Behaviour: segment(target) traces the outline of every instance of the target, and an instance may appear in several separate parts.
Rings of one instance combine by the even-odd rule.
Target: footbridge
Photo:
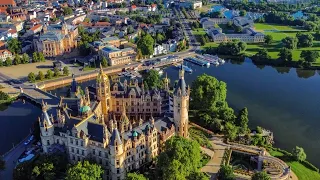
[[[49,108],[51,106],[55,106],[59,104],[60,100],[58,97],[47,92],[36,87],[30,87],[22,88],[21,86],[20,90],[20,94],[19,97],[25,98],[39,105],[42,105],[42,101],[47,104],[48,104]]]

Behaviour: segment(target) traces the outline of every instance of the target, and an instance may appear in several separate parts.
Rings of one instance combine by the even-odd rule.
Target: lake
[[[15,145],[22,140],[29,134],[34,122],[36,121],[41,114],[41,109],[27,102],[23,103],[20,99],[11,104],[8,108],[3,111],[0,111],[0,155],[6,152],[12,148],[14,143]]]
[[[187,65],[193,69],[193,73],[185,75],[186,82],[190,85],[195,78],[204,73],[211,75],[227,83],[227,100],[230,106],[237,110],[247,106],[249,113],[249,127],[254,128],[258,125],[267,128],[274,132],[276,146],[290,151],[296,145],[303,147],[307,154],[307,159],[320,168],[320,162],[317,160],[320,155],[320,99],[318,94],[320,89],[320,77],[317,71],[311,71],[299,70],[292,68],[275,68],[268,66],[257,66],[248,61],[241,63],[234,63],[228,62],[220,66],[207,68],[187,63]],[[3,112],[0,112],[0,119],[6,123],[6,126],[1,126],[7,133],[0,132],[8,137],[13,136],[19,136],[16,134],[27,134],[33,122],[37,117],[41,110],[37,108],[25,107],[14,105],[5,111],[8,117],[4,117]],[[178,72],[176,68],[169,67],[164,70],[168,75],[172,83],[178,78]],[[51,91],[61,96],[67,92],[68,86]],[[2,142],[10,144],[5,147],[11,147],[11,140],[6,140],[1,134]],[[95,81],[89,81],[81,84],[81,86],[94,85]],[[24,114],[26,116],[19,116],[15,115],[18,111]],[[33,109],[36,113],[30,113]]]

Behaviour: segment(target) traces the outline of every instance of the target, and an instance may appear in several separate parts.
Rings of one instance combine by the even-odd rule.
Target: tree
[[[6,166],[5,168],[5,161],[3,160],[3,156],[0,156],[0,171],[5,170]],[[2,92],[1,90],[0,92]]]
[[[106,57],[103,56],[101,62],[102,67],[107,67],[108,66],[108,62],[106,58]]]
[[[33,83],[36,81],[36,77],[34,73],[32,72],[31,71],[28,75],[28,80]]]
[[[37,52],[33,52],[32,57],[32,62],[39,62],[38,52],[37,54]]]
[[[102,167],[96,164],[91,164],[87,161],[83,161],[85,162],[78,162],[78,163],[67,170],[66,180],[100,180],[102,179],[101,176],[103,172]]]
[[[278,56],[279,54],[279,59],[281,59],[283,61],[288,62],[292,61],[292,50],[286,48],[282,48],[279,53]]]
[[[10,98],[10,96],[6,93],[2,91],[0,91],[0,100],[9,100]]]
[[[49,69],[48,71],[47,69],[46,77],[47,79],[51,79],[53,76],[54,75],[52,71]]]
[[[88,23],[90,22],[90,19],[88,18],[84,18],[83,22]]]
[[[20,53],[21,51],[21,43],[18,39],[14,38],[13,38],[9,40],[8,43],[8,50],[13,53],[16,54]]]
[[[243,31],[243,28],[240,26],[235,26],[234,29],[236,33],[239,33]]]
[[[134,33],[134,27],[133,29],[132,25],[129,25],[127,28],[127,34],[131,34]]]
[[[271,59],[270,55],[268,53],[267,49],[263,48],[264,49],[259,49],[259,51],[251,58],[254,60],[258,62],[263,62],[268,60]]]
[[[157,43],[161,43],[165,40],[165,36],[160,33],[157,33],[156,36],[156,41]]]
[[[304,25],[304,28],[309,31],[316,31],[318,26],[316,23],[310,21],[306,21]]]
[[[154,51],[154,40],[150,34],[148,34],[146,35],[141,37],[137,44],[137,48],[141,50],[142,55],[147,56],[152,55]]]
[[[273,36],[269,35],[265,35],[264,39],[265,43],[269,45],[270,44],[271,44],[273,40]]]
[[[247,13],[246,10],[240,10],[239,15],[243,17],[246,16]]]
[[[194,172],[192,173],[185,179],[190,180],[209,180],[209,178],[202,172]]]
[[[7,57],[5,62],[5,66],[11,66],[12,64],[12,60],[8,57]]]
[[[256,127],[256,131],[258,134],[262,134],[263,131],[261,127],[259,126]]]
[[[42,71],[39,71],[37,77],[38,80],[43,81],[45,78],[45,76]]]
[[[312,47],[313,43],[313,39],[314,39],[313,35],[309,33],[300,33],[300,32],[296,34],[297,40],[298,38],[298,42],[297,46],[300,47]]]
[[[21,59],[20,55],[16,55],[14,58],[14,64],[16,65],[21,64]]]
[[[160,88],[162,87],[162,83],[159,72],[155,70],[151,69],[153,70],[148,71],[145,75],[144,77],[144,81],[148,86],[148,87],[152,89],[156,88]]]
[[[0,61],[0,66],[1,68],[4,64],[4,63],[1,59]]]
[[[45,60],[44,54],[41,52],[39,52],[38,55],[38,59],[40,62],[44,62]]]
[[[63,69],[63,75],[68,76],[69,76],[69,70],[67,66],[66,65]]]
[[[218,81],[215,77],[205,74],[201,74],[203,75],[198,76],[196,80],[192,83],[191,89],[192,89],[191,93],[191,97],[192,101],[191,100],[190,105],[191,109],[216,111],[220,108],[224,108],[226,106],[225,102],[226,102],[227,87],[226,83],[222,81]]]
[[[306,153],[305,153],[303,148],[301,147],[296,146],[292,151],[292,153],[294,157],[297,161],[303,161],[305,160],[307,156]]]
[[[148,180],[142,175],[144,174],[131,173],[127,173],[127,175],[126,180]]]
[[[110,19],[107,17],[105,17],[100,21],[105,22],[110,22]]]
[[[289,49],[295,49],[297,46],[297,39],[294,37],[287,37],[283,39],[282,40],[283,47],[285,47]]]
[[[184,179],[194,172],[197,172],[199,167],[201,166],[200,159],[201,161],[201,154],[200,145],[196,141],[192,141],[179,136],[174,136],[165,142],[164,151],[158,156],[157,171],[158,176],[162,178],[159,179],[173,180],[180,179]]]
[[[303,50],[300,55],[301,58],[308,62],[315,62],[320,56],[319,57],[319,53],[318,51],[304,50]]]
[[[61,75],[60,71],[56,66],[53,71],[54,71],[54,75],[55,77],[59,77]]]
[[[231,166],[227,165],[222,165],[218,173],[218,179],[221,180],[234,180],[236,179],[234,173],[233,175],[233,170]]]
[[[250,178],[253,180],[271,180],[270,176],[264,171],[260,171],[262,172],[257,172]]]
[[[63,7],[63,14],[67,16],[67,15],[71,15],[73,12],[73,10],[69,7]]]
[[[224,134],[225,133],[227,139],[231,141],[235,140],[238,134],[238,127],[237,127],[233,124],[230,122],[226,122],[224,130],[225,130]]]
[[[239,133],[246,134],[244,133],[248,132],[248,123],[249,121],[248,116],[248,112],[247,108],[244,108],[241,110],[240,111],[237,118],[237,126],[241,127],[239,129]]]
[[[25,52],[22,56],[22,60],[21,58],[23,64],[25,64],[29,63],[30,59],[29,61],[29,57]]]

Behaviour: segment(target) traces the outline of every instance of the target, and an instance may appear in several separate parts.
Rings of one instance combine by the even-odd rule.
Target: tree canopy
[[[135,173],[127,173],[126,180],[146,180],[148,179],[143,176],[145,175]]]
[[[146,56],[151,55],[154,53],[154,40],[150,34],[146,34],[146,35],[141,37],[138,42],[137,44],[137,48],[141,50],[142,55]]]
[[[278,56],[279,54],[279,59],[281,59],[283,61],[288,62],[292,61],[292,50],[286,48],[282,48],[279,53]]]
[[[220,43],[217,49],[217,51],[219,54],[226,55],[238,55],[244,51],[245,51],[247,44],[245,42],[239,41],[233,41],[231,42],[224,42]]]
[[[236,179],[234,173],[233,175],[233,170],[231,166],[227,165],[223,165],[223,167],[222,165],[218,173],[218,179],[221,180],[234,180]]]
[[[299,32],[296,34],[297,40],[298,38],[298,42],[297,46],[300,47],[312,47],[313,43],[313,39],[314,39],[313,35],[309,33],[303,33]]]
[[[147,72],[144,76],[143,81],[144,79],[144,83],[146,83],[148,88],[154,89],[155,88],[161,88],[163,84],[158,71],[151,69],[151,70]]]
[[[14,38],[13,38],[9,40],[8,43],[8,50],[13,53],[16,54],[20,53],[21,52],[21,48],[22,44],[18,39]]]
[[[292,151],[293,156],[294,156],[297,161],[304,161],[306,158],[307,157],[306,153],[305,153],[303,148],[301,147],[296,146]]]
[[[297,38],[293,37],[287,37],[283,39],[282,40],[283,47],[290,49],[294,49],[297,48]]]
[[[100,166],[96,164],[91,164],[87,161],[83,161],[85,162],[79,162],[75,165],[72,167],[68,169],[67,173],[66,180],[101,180],[102,178],[103,171],[101,167],[102,166]]]
[[[201,165],[200,161],[201,159],[201,153],[200,146],[197,142],[186,139],[178,136],[175,136],[166,141],[164,148],[164,151],[158,156],[157,165],[158,176],[162,178],[159,179],[168,180],[184,179],[190,175],[194,172],[197,172]]]
[[[303,50],[300,55],[300,57],[304,60],[308,62],[315,62],[320,56],[318,51],[304,50]]]
[[[270,176],[264,171],[260,171],[262,172],[257,172],[252,176],[252,180],[271,180]]]

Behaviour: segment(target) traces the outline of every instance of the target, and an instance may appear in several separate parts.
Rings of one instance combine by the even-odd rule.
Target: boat
[[[185,60],[201,66],[205,66],[209,67],[210,65],[210,63],[206,61],[201,60],[197,58],[192,57],[189,57],[184,59]]]
[[[208,54],[204,54],[203,57],[213,59],[217,61],[221,64],[224,64],[225,62],[225,60],[220,58],[216,55],[215,56]]]
[[[185,65],[181,65],[183,66],[179,65],[174,66],[179,69],[181,69],[181,66],[183,68],[185,72],[190,73],[194,72],[193,71],[191,68]]]

